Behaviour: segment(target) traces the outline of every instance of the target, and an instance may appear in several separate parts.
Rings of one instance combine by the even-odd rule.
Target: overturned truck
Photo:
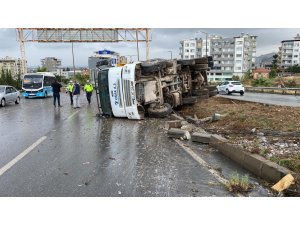
[[[170,114],[174,108],[187,104],[193,104],[202,99],[205,99],[216,94],[216,86],[208,86],[207,75],[207,71],[212,65],[212,57],[204,57],[190,60],[169,60],[155,59],[143,62],[138,62],[127,64],[121,67],[112,67],[108,61],[103,61],[98,63],[98,71],[94,77],[97,95],[97,100],[100,114],[105,115],[119,117],[126,117],[130,119],[142,119],[147,115],[151,117],[164,117]]]

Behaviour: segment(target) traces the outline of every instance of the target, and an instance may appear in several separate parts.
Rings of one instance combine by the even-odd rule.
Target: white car
[[[235,93],[240,93],[240,95],[244,95],[245,89],[243,85],[242,85],[240,81],[225,81],[223,82],[217,86],[218,93],[224,93],[230,95],[228,94]]]
[[[20,102],[20,92],[15,88],[11,86],[5,85],[0,85],[0,106],[4,107],[7,104],[5,103],[15,102],[15,104],[19,104]]]

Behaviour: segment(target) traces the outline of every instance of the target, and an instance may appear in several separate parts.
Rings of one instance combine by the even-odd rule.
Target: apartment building
[[[50,72],[56,72],[61,66],[61,60],[54,57],[47,57],[43,59],[41,59],[42,68],[43,67],[47,68],[47,71]]]
[[[0,72],[3,68],[3,70],[7,70],[11,72],[12,77],[15,79],[17,79],[18,75],[21,74],[21,60],[6,56],[5,58],[0,59]]]
[[[204,39],[190,39],[184,40],[180,42],[180,54],[182,59],[191,59],[196,57],[213,56],[214,65],[208,73],[208,80],[213,81],[231,79],[233,75],[240,76],[240,77],[246,72],[250,71],[255,68],[256,46],[256,42],[257,36],[242,33],[241,35],[236,37],[230,38],[225,38],[218,36],[214,35],[210,35]]]
[[[300,65],[300,36],[298,33],[295,38],[294,36],[294,40],[283,40],[281,43],[281,47],[279,47],[279,52],[280,64],[281,68],[287,68],[291,66],[298,65]]]

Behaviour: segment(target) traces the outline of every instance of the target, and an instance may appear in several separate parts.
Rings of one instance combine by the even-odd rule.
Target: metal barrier
[[[269,93],[280,94],[291,95],[295,95],[299,94],[300,96],[300,88],[287,88],[269,87],[255,87],[245,86],[245,90],[249,92],[254,92]]]

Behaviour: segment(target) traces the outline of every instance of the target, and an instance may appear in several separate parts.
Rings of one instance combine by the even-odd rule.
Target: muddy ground
[[[246,150],[250,152],[259,154],[297,173],[300,173],[300,108],[289,107],[285,106],[276,106],[228,99],[216,96],[195,104],[193,107],[189,106],[184,107],[178,112],[184,116],[188,116],[203,118],[210,116],[216,112],[222,115],[221,120],[213,122],[202,123],[200,126],[210,133],[219,134],[225,137],[234,143],[240,144]]]

